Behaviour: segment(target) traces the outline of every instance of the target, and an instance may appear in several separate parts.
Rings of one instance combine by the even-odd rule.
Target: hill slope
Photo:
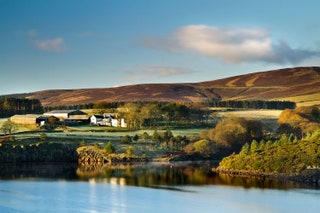
[[[296,68],[289,68],[241,75],[223,79],[197,83],[155,84],[147,84],[133,85],[111,88],[84,89],[64,90],[48,90],[36,92],[28,94],[28,98],[36,98],[40,100],[44,106],[71,105],[75,104],[92,103],[104,101],[112,102],[117,101],[146,101],[191,102],[198,102],[210,99],[235,100],[288,100],[295,101],[302,104],[320,104],[320,67],[298,67]]]

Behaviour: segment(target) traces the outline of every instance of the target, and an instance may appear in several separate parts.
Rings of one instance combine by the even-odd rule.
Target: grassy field
[[[307,95],[291,97],[286,98],[287,100],[292,101],[297,103],[297,106],[307,106],[320,105],[320,93],[315,94]]]
[[[239,111],[233,111],[219,112],[218,111],[217,116],[223,117],[232,116],[248,118],[252,118],[259,119],[263,118],[274,119],[278,119],[280,115],[282,112],[282,110],[243,110]]]

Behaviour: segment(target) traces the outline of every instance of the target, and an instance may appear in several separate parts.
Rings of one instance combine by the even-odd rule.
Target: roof
[[[104,116],[102,115],[94,114],[96,115],[91,115],[97,118],[104,118]]]
[[[49,112],[43,113],[46,114],[59,114],[63,113],[70,114],[76,113],[85,114],[87,114],[82,111],[78,110],[54,110]]]
[[[43,115],[35,114],[29,114],[23,115],[17,114],[15,115],[14,115],[10,118],[14,118],[12,117],[17,118],[37,118]]]
[[[79,110],[54,110],[46,113],[53,113],[51,114],[56,113],[69,113],[74,112]]]
[[[46,119],[51,117],[56,118],[58,118],[52,115],[42,115],[37,118],[39,119]]]

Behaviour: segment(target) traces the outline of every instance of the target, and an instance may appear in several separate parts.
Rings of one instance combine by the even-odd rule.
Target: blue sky
[[[316,0],[240,0],[75,0],[0,0],[0,61],[1,79],[0,94],[22,93],[50,89],[101,88],[143,83],[201,82],[254,72],[297,66],[320,66],[320,1]]]

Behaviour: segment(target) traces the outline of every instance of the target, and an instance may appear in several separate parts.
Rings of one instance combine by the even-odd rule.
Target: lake
[[[152,163],[128,165],[86,166],[79,167],[73,164],[42,164],[0,165],[0,212],[109,212],[113,213],[150,212],[250,212],[319,212],[320,204],[320,190],[292,182],[277,181],[264,178],[238,178],[212,173],[210,168],[214,165],[210,162],[192,162],[187,163]]]

